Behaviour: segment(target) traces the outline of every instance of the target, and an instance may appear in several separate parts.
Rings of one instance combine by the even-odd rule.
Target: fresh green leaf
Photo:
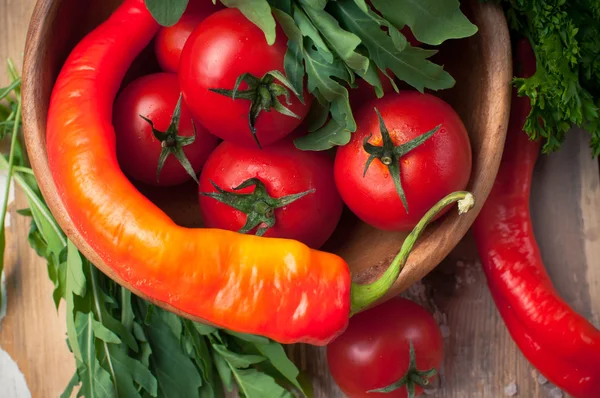
[[[228,330],[227,329],[226,333],[232,336],[242,340],[256,345],[261,344],[268,344],[271,342],[268,338],[261,336],[249,334],[240,333]]]
[[[76,359],[81,362],[84,361],[79,343],[76,322],[76,318],[75,295],[83,297],[86,292],[86,280],[82,268],[82,261],[78,251],[72,242],[69,239],[68,244],[67,264],[66,283],[66,305],[67,337],[72,351]],[[91,333],[91,325],[90,330]]]
[[[329,46],[336,54],[340,58],[353,70],[363,74],[367,71],[369,64],[369,59],[356,51],[357,47],[361,44],[361,39],[356,35],[341,28],[337,20],[325,10],[321,9],[319,4],[319,8],[315,8],[311,6],[304,7],[304,11],[328,44]]]
[[[92,323],[92,327],[95,337],[107,343],[120,344],[121,342],[120,338],[113,332],[107,328],[101,323],[93,319]]]
[[[240,354],[230,351],[223,345],[213,344],[212,348],[231,366],[235,368],[246,368],[254,364],[260,363],[266,359],[262,356],[254,355],[246,355]]]
[[[298,138],[294,142],[295,146],[299,149],[307,151],[317,151],[329,149],[338,146],[346,145],[351,139],[351,131],[339,124],[334,120],[329,120],[326,125],[312,133]]]
[[[404,50],[398,50],[391,39],[372,18],[368,16],[351,0],[341,0],[332,3],[330,8],[332,13],[340,20],[343,27],[360,37],[371,58],[381,70],[390,70],[399,78],[405,81],[421,92],[426,88],[433,90],[446,89],[454,86],[455,80],[440,66],[431,62],[427,59],[435,54],[435,51],[407,46]]]
[[[213,333],[217,331],[217,329],[211,326],[203,324],[198,322],[194,322],[193,325],[195,329],[199,334],[204,335],[208,335]]]
[[[96,398],[117,398],[118,394],[115,390],[110,374],[101,366],[96,356],[95,342],[95,338],[92,327],[93,315],[90,313],[84,314],[78,311],[75,317],[75,325],[77,332],[77,341],[78,345],[81,349],[81,360],[78,364],[78,369],[79,377],[82,381],[81,387],[77,397]]]
[[[220,0],[224,5],[230,8],[237,8],[252,22],[256,25],[264,32],[267,43],[271,45],[275,42],[276,34],[276,24],[271,12],[271,8],[267,0]]]
[[[156,377],[152,373],[141,361],[129,357],[115,346],[111,346],[109,350],[114,363],[116,379],[119,389],[121,395],[125,397],[136,397],[140,396],[137,387],[138,384],[153,397],[156,397],[158,393],[158,386]]]
[[[213,358],[214,364],[219,375],[225,387],[229,392],[233,391],[233,374],[231,369],[228,364],[222,356],[217,353],[213,351]]]
[[[163,26],[172,26],[177,23],[183,14],[188,4],[189,0],[144,0],[147,8],[158,23]]]
[[[163,317],[156,314],[150,318],[149,324],[144,327],[144,331],[152,348],[152,354],[150,358],[151,365],[158,382],[159,393],[158,396],[171,397],[180,397],[185,398],[197,396],[199,387],[202,385],[202,379],[196,367],[192,361],[185,353],[180,344],[180,336],[173,334],[172,328],[165,322]]]
[[[231,367],[232,371],[241,393],[243,393],[246,398],[262,398],[266,397],[281,398],[293,398],[293,394],[286,390],[281,386],[275,382],[273,378],[252,368],[250,369],[238,369]]]
[[[297,379],[300,372],[294,364],[288,357],[281,345],[275,342],[270,342],[266,344],[257,344],[256,346],[258,350],[277,371],[287,380],[302,391],[302,387]]]
[[[448,40],[469,37],[475,34],[478,30],[461,11],[459,0],[371,0],[373,4],[383,17],[391,22],[400,30],[407,24],[418,41],[431,45],[439,45]]]

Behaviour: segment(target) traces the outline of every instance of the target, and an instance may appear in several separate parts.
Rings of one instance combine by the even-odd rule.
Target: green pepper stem
[[[432,207],[422,218],[407,237],[403,243],[401,249],[387,269],[379,279],[369,284],[360,284],[352,283],[351,290],[351,316],[362,310],[378,300],[385,295],[397,280],[416,242],[429,223],[447,206],[458,201],[459,214],[463,214],[469,211],[475,205],[475,200],[473,196],[470,192],[462,191],[458,191],[448,195]]]

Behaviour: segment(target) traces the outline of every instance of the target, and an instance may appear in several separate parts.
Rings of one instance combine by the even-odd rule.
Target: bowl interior
[[[503,14],[498,7],[473,1],[463,2],[463,11],[479,28],[478,34],[468,39],[450,41],[442,45],[440,52],[433,57],[434,62],[443,64],[456,80],[455,88],[435,93],[451,104],[461,117],[470,135],[473,152],[473,170],[468,189],[476,196],[477,206],[469,213],[459,218],[456,211],[451,211],[430,227],[415,248],[398,282],[388,296],[397,294],[432,270],[454,247],[468,230],[490,190],[498,168],[507,126],[510,95],[509,83],[512,73],[508,32]],[[24,112],[26,142],[38,180],[44,179],[41,189],[54,214],[64,212],[49,174],[45,146],[45,126],[49,99],[53,84],[64,61],[75,44],[87,33],[104,20],[122,2],[118,0],[87,1],[69,0],[39,0],[30,26],[24,72],[24,93],[26,100]],[[347,261],[356,280],[370,280],[382,272],[399,250],[405,234],[379,231],[363,223],[346,210],[337,231],[323,249],[339,254]],[[193,182],[165,190],[137,184],[138,189],[182,226],[198,227],[202,225],[198,207],[196,186]],[[136,60],[124,80],[123,85],[140,75],[159,70],[150,45]],[[60,214],[57,219],[69,237],[78,235],[68,217]],[[105,272],[109,271],[86,244],[81,244],[80,250]]]

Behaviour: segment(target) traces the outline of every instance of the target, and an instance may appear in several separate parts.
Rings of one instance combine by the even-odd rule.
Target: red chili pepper
[[[550,380],[571,394],[584,397],[600,397],[600,331],[583,317],[575,312],[557,293],[545,269],[533,231],[530,215],[530,192],[533,169],[540,152],[540,141],[531,141],[522,129],[531,109],[528,97],[519,97],[514,93],[511,117],[503,157],[496,181],[491,193],[473,226],[477,246],[490,289],[494,295],[502,316],[511,334],[528,359]],[[526,77],[535,73],[535,57],[528,41],[522,41],[518,43],[516,58],[518,75]]]
[[[79,43],[64,64],[51,96],[47,125],[47,147],[49,166],[60,198],[79,235],[103,262],[99,265],[103,271],[132,290],[169,309],[175,309],[191,318],[236,331],[266,336],[282,343],[304,342],[319,345],[325,345],[345,329],[350,315],[379,299],[394,283],[421,231],[446,206],[457,201],[464,212],[473,206],[473,196],[467,192],[456,192],[446,197],[430,210],[406,240],[398,256],[379,280],[369,285],[352,284],[347,263],[337,255],[311,249],[298,241],[260,237],[216,229],[191,229],[178,226],[129,182],[117,163],[114,129],[111,122],[113,102],[126,72],[135,57],[149,44],[159,27],[141,0],[126,0],[109,18]]]

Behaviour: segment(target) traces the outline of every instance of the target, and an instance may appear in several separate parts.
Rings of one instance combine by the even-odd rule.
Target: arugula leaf
[[[246,368],[251,365],[259,363],[265,360],[265,358],[261,356],[255,355],[245,355],[236,353],[228,350],[225,346],[217,344],[213,344],[212,348],[231,366],[238,368]]]
[[[260,28],[264,32],[267,43],[271,45],[275,42],[276,34],[276,26],[275,21],[271,12],[271,8],[267,0],[220,0],[224,5],[231,8],[237,8],[252,22]]]
[[[156,397],[158,393],[158,386],[156,377],[152,373],[141,361],[132,358],[128,356],[115,346],[111,346],[109,349],[114,362],[116,381],[120,389],[120,393],[125,397],[139,397],[138,385],[149,393],[152,397]]]
[[[197,396],[199,389],[202,384],[202,379],[196,367],[190,358],[182,349],[179,339],[180,337],[174,334],[172,328],[165,321],[161,313],[166,312],[156,307],[154,311],[159,316],[152,316],[149,324],[144,327],[144,331],[152,348],[152,354],[150,357],[150,362],[158,382],[159,397],[180,397],[185,398]]]
[[[189,0],[144,0],[147,8],[158,23],[163,26],[172,26],[176,24],[184,13],[188,4]]]
[[[475,34],[478,30],[460,10],[460,4],[458,0],[372,0],[372,4],[383,16],[401,30],[407,24],[416,38],[423,43],[434,45],[439,45],[448,40],[469,37]]]
[[[433,90],[446,89],[454,86],[455,80],[440,66],[433,63],[428,60],[436,51],[412,47],[408,45],[402,50],[397,49],[390,36],[383,31],[380,25],[367,15],[351,0],[342,0],[331,3],[330,10],[339,19],[344,27],[361,38],[372,60],[376,63],[380,70],[390,70],[399,78],[403,80],[421,92],[426,88]]]
[[[95,337],[92,328],[93,314],[77,312],[75,318],[75,327],[77,331],[77,341],[78,345],[81,349],[81,359],[78,363],[78,371],[80,379],[84,381],[78,394],[78,397],[114,398],[119,397],[112,383],[110,374],[101,366],[96,356]]]
[[[67,266],[66,289],[67,332],[67,337],[72,351],[77,361],[83,362],[82,352],[79,344],[76,320],[77,309],[75,305],[75,295],[82,297],[85,295],[87,288],[85,276],[82,269],[83,265],[78,251],[72,242],[68,240]]]
[[[234,367],[230,367],[236,380],[240,390],[246,398],[262,398],[266,397],[281,398],[294,398],[293,394],[275,382],[273,378],[252,368],[248,369],[238,369]]]

